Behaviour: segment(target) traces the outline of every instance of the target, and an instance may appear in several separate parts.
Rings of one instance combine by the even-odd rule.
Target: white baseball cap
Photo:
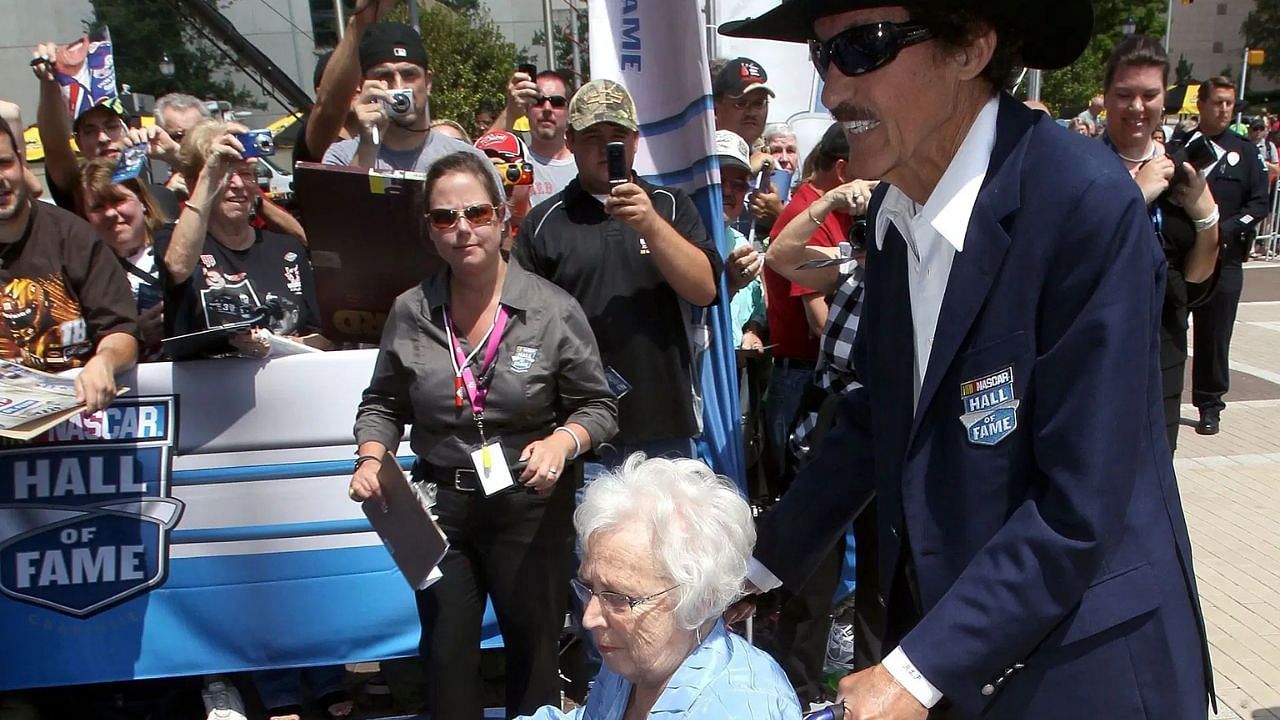
[[[729,130],[717,130],[715,135],[716,149],[716,154],[719,158],[721,167],[738,167],[750,173],[750,148],[746,141],[739,135]]]

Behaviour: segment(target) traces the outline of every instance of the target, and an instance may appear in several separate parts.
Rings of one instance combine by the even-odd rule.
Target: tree
[[[1255,0],[1256,4],[1255,8],[1247,17],[1242,26],[1242,31],[1249,48],[1265,50],[1266,56],[1264,62],[1259,68],[1251,68],[1251,72],[1256,69],[1271,79],[1280,80],[1280,34],[1276,34],[1276,28],[1280,26],[1280,0]]]
[[[567,23],[553,23],[554,32],[556,37],[554,55],[557,69],[563,71],[568,75],[572,75],[574,46],[571,26]],[[588,14],[584,8],[573,13],[577,17],[578,27],[578,50],[580,54],[581,77],[574,78],[575,85],[581,86],[590,78],[590,60],[588,38]],[[529,48],[523,48],[522,53],[525,60],[536,63],[545,62],[545,49],[546,45],[545,30],[537,30],[533,36],[532,45],[544,51],[536,53]]]
[[[1046,71],[1043,77],[1042,100],[1059,114],[1073,114],[1086,107],[1092,97],[1102,92],[1106,62],[1113,48],[1123,37],[1122,25],[1126,17],[1131,15],[1136,23],[1136,33],[1159,37],[1163,35],[1165,23],[1166,0],[1094,0],[1094,34],[1085,52],[1070,66],[1060,70]]]
[[[433,86],[430,101],[431,117],[454,119],[475,135],[474,112],[485,101],[501,108],[507,81],[519,60],[515,45],[506,40],[499,28],[482,9],[457,12],[441,6],[434,6],[420,13],[419,21],[420,31],[433,71]],[[391,13],[387,20],[408,22],[407,8],[401,7]]]
[[[205,99],[225,100],[234,105],[244,106],[252,103],[253,95],[226,79],[214,79],[213,72],[228,65],[225,56],[206,42],[195,27],[181,19],[172,0],[91,0],[94,15],[85,21],[86,28],[106,25],[110,29],[118,84],[129,84],[133,91],[158,96],[177,90]],[[160,73],[159,62],[166,53],[173,62],[176,70],[173,78],[166,78]]]
[[[1175,69],[1175,76],[1174,80],[1175,84],[1186,84],[1194,82],[1194,64],[1188,61],[1184,55],[1180,54],[1178,62]]]

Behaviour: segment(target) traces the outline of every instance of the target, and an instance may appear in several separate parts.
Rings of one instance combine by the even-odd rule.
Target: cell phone
[[[630,182],[626,166],[625,149],[623,142],[611,142],[606,145],[606,155],[609,177],[609,184],[612,186]]]
[[[1183,167],[1183,163],[1189,163],[1198,171],[1202,171],[1214,164],[1218,159],[1210,140],[1202,134],[1197,133],[1183,144],[1171,142],[1166,145],[1166,151],[1175,164],[1174,175],[1170,183],[1172,187],[1183,184],[1190,180]]]
[[[532,80],[537,76],[537,68],[536,64],[530,63],[521,63],[517,65],[517,71],[526,74]]]

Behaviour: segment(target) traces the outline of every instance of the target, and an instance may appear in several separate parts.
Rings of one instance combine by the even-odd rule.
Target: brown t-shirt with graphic
[[[101,337],[116,331],[136,335],[136,302],[120,264],[110,248],[100,241],[89,224],[72,213],[44,203],[33,202],[30,220],[24,236],[14,244],[0,244],[0,357],[40,370],[55,372],[80,367],[91,357]]]

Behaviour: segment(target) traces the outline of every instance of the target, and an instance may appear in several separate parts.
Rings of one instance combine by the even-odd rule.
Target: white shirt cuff
[[[757,560],[753,557],[748,560],[747,579],[753,584],[762,592],[767,592],[782,586],[782,581],[776,577],[773,573]]]
[[[943,698],[943,694],[922,675],[899,645],[883,660],[882,665],[894,678],[901,685],[927,709],[932,708]]]

